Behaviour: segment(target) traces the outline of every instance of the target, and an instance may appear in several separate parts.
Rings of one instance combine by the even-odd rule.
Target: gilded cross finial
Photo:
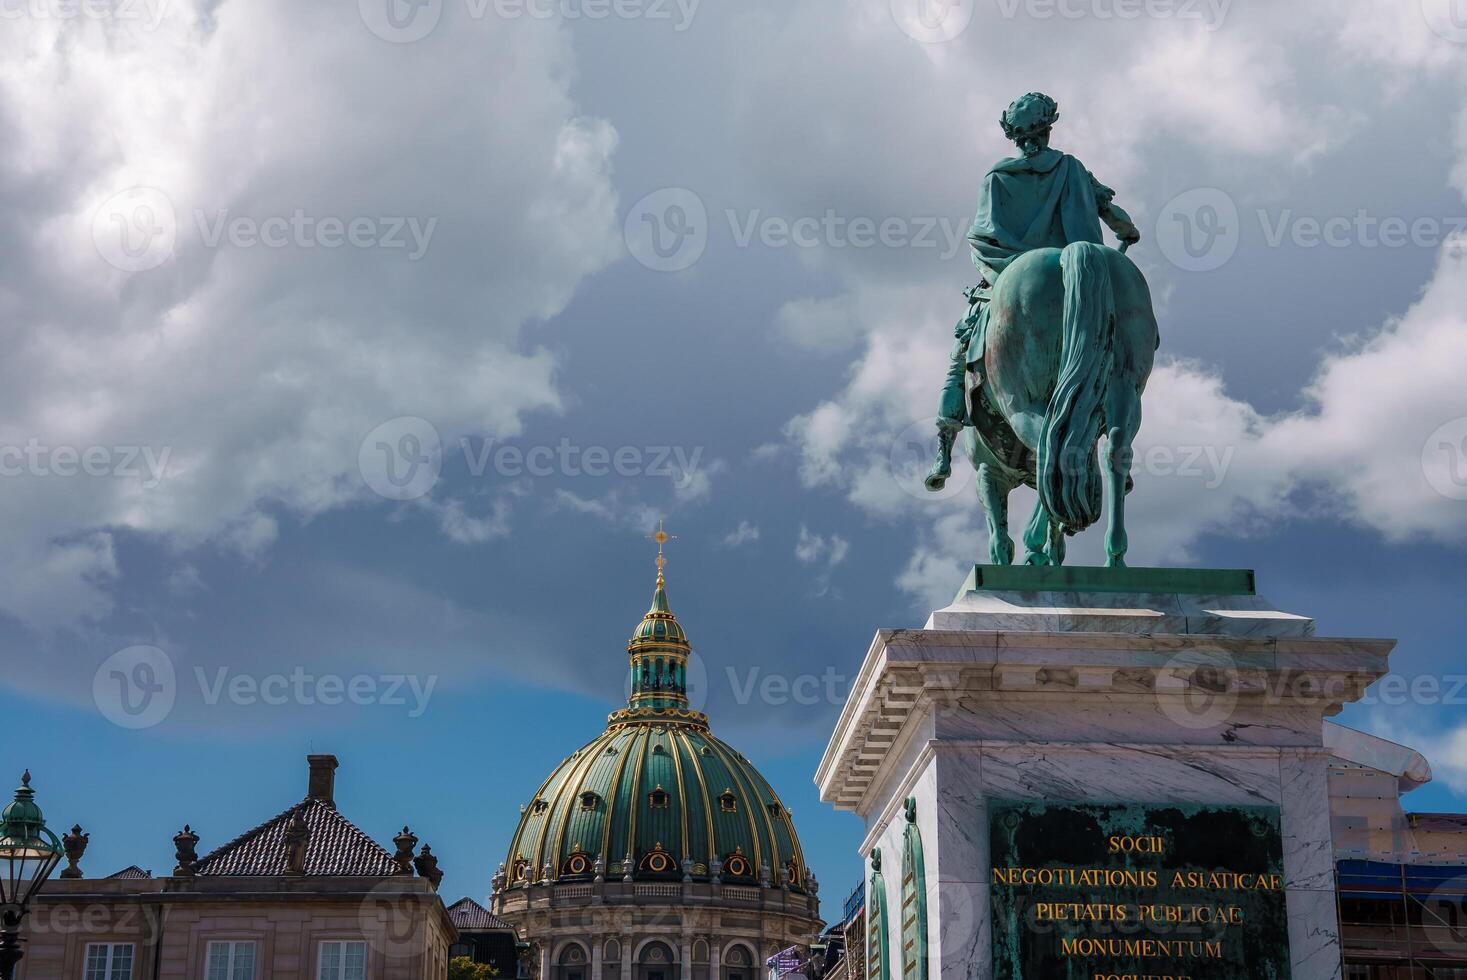
[[[658,576],[657,583],[659,587],[664,586],[664,571],[666,563],[664,548],[667,541],[676,539],[677,535],[669,534],[665,529],[665,520],[659,520],[659,527],[655,533],[648,535],[648,539],[656,542],[658,546],[657,564],[658,570]]]

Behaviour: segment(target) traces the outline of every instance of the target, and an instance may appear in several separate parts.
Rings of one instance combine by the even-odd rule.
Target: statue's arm
[[[1099,206],[1099,215],[1108,227],[1114,232],[1126,248],[1140,241],[1141,235],[1126,211],[1114,203],[1115,191],[1102,184],[1091,174],[1090,178]]]
[[[1141,238],[1140,233],[1125,210],[1112,202],[1100,205],[1100,217],[1117,236],[1124,246],[1129,247],[1139,242]]]

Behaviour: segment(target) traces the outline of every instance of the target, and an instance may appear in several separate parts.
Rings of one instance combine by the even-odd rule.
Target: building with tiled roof
[[[604,732],[562,761],[525,803],[506,858],[494,879],[493,909],[533,945],[541,980],[648,977],[753,980],[765,958],[790,947],[805,949],[821,934],[816,876],[806,864],[791,814],[774,789],[747,758],[712,733],[707,715],[694,709],[687,696],[690,642],[669,605],[661,547],[652,604],[627,643],[629,694],[627,706],[611,715]]]
[[[466,957],[475,963],[487,965],[498,971],[500,977],[515,977],[520,971],[520,952],[517,935],[512,924],[497,916],[473,899],[466,897],[448,906],[448,914],[458,933],[458,939],[450,949],[451,958]]]
[[[198,856],[202,834],[189,825],[173,837],[177,863],[170,874],[157,877],[135,865],[102,879],[88,879],[81,873],[49,882],[27,922],[28,939],[23,977],[117,980],[195,980],[202,977],[227,977],[231,980],[443,980],[457,931],[436,887],[441,879],[436,856],[405,827],[393,837],[390,851],[337,811],[334,794],[337,759],[329,755],[311,755],[306,796],[256,826]]]
[[[143,869],[136,865],[132,865],[105,877],[115,880],[142,880],[152,878],[152,872]]]
[[[331,803],[320,799],[308,798],[217,848],[198,861],[192,870],[195,876],[273,876],[286,874],[289,854],[285,839],[293,821],[301,820],[309,835],[305,864],[298,873],[308,876],[339,876],[376,877],[396,875],[398,867],[390,853],[339,813]]]

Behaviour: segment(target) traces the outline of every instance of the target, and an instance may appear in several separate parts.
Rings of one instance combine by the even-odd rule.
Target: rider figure
[[[983,279],[965,292],[969,302],[969,313],[955,325],[956,340],[942,393],[938,422],[939,445],[937,459],[924,482],[929,490],[941,490],[951,473],[951,453],[956,434],[971,423],[965,402],[965,373],[972,369],[980,386],[984,380],[983,360],[985,334],[993,283],[1018,256],[1038,248],[1061,248],[1078,241],[1102,243],[1101,220],[1114,231],[1125,249],[1141,238],[1127,213],[1113,203],[1114,191],[1100,183],[1076,158],[1049,147],[1051,130],[1059,115],[1056,102],[1044,94],[1030,92],[1011,104],[1000,119],[1005,135],[1017,145],[1022,156],[1002,160],[988,173],[980,191],[977,212],[968,236],[974,262]]]

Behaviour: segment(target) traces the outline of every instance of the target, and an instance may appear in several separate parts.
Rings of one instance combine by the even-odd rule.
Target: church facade
[[[627,645],[630,692],[627,707],[610,715],[606,729],[551,772],[524,807],[506,859],[494,878],[493,910],[528,940],[541,980],[755,980],[769,955],[813,942],[820,932],[817,877],[806,865],[791,816],[772,787],[745,756],[712,734],[707,716],[691,708],[687,694],[688,639],[669,606],[660,550],[653,603]]]

